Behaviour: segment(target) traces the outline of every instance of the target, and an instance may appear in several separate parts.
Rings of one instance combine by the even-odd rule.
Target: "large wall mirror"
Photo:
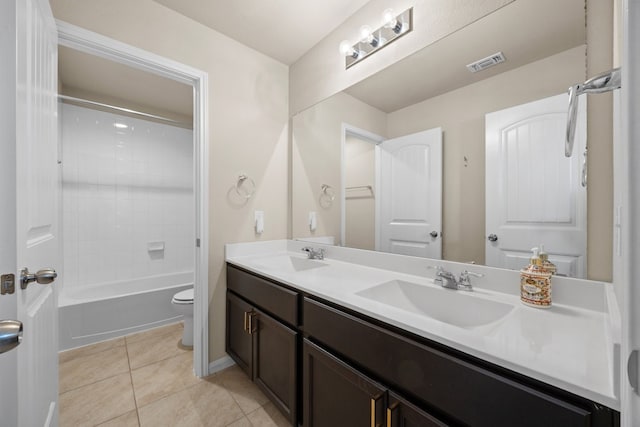
[[[337,245],[518,269],[526,265],[530,248],[543,243],[563,275],[608,280],[611,266],[611,223],[607,213],[611,211],[611,154],[587,158],[586,146],[611,146],[611,100],[581,97],[580,141],[571,158],[564,158],[564,126],[566,122],[567,88],[589,77],[589,54],[610,58],[612,22],[597,24],[606,41],[599,42],[587,27],[588,1],[518,0],[293,117],[292,192],[292,238],[332,237]],[[466,66],[500,51],[506,60],[473,74]],[[509,145],[496,149],[492,132],[509,140]],[[592,114],[591,109],[597,103],[605,105],[605,113]],[[605,249],[592,243],[595,229]],[[530,226],[533,240],[523,237],[522,230]],[[591,129],[601,132],[596,141]]]

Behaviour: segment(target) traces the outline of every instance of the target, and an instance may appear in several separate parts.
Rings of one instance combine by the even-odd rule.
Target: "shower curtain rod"
[[[69,101],[84,104],[88,104],[105,108],[119,111],[127,113],[146,117],[174,124],[183,127],[187,127],[191,128],[193,125],[192,123],[184,122],[148,113],[146,113],[126,108],[102,103],[85,99],[79,98],[74,97],[66,95],[58,94],[58,98],[64,101]]]

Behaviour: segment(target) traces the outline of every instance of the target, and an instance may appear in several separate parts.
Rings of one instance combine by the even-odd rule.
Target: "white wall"
[[[63,232],[65,289],[88,286],[95,284],[179,272],[194,271],[194,247],[193,138],[191,130],[62,103],[61,111],[63,175]],[[163,251],[149,251],[149,245],[164,244]],[[129,126],[120,129],[116,124]]]

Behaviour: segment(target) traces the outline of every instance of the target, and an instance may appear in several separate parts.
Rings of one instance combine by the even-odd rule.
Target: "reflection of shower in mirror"
[[[567,126],[565,146],[565,157],[571,157],[573,149],[577,114],[578,96],[584,93],[591,94],[602,93],[621,88],[621,72],[620,68],[616,68],[596,76],[588,80],[583,84],[577,84],[569,88],[569,108],[567,122]]]

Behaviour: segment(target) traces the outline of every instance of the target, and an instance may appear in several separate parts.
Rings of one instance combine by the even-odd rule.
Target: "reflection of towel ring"
[[[240,174],[235,185],[235,190],[238,195],[242,197],[247,199],[251,198],[254,194],[256,189],[256,185],[253,179],[244,174]],[[244,182],[248,182],[248,188],[242,190]]]
[[[332,204],[335,198],[335,193],[334,189],[330,186],[326,184],[321,184],[321,192],[319,197],[319,201],[320,205],[324,208],[329,208]]]
[[[321,187],[323,195],[324,196],[330,201],[333,201],[335,198],[335,192],[333,188],[329,185],[325,184],[322,184]]]

